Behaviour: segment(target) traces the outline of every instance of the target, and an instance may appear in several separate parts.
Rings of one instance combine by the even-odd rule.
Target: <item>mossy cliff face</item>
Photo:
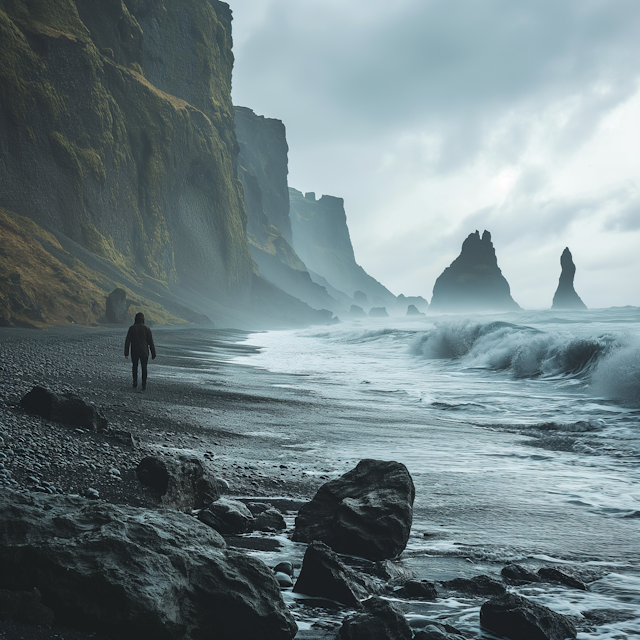
[[[212,298],[249,298],[252,272],[251,259],[245,233],[246,217],[241,186],[234,167],[237,151],[230,91],[232,62],[229,7],[213,0],[174,0],[169,4],[154,0],[0,0],[0,205],[49,229],[58,231],[135,277],[144,275],[172,283],[187,285]]]

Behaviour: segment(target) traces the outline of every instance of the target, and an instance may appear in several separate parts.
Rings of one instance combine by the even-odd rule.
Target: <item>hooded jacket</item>
[[[153,358],[157,357],[151,329],[142,323],[136,323],[131,325],[126,336],[124,354],[128,358],[130,348],[132,357],[145,358],[149,358],[149,350]]]

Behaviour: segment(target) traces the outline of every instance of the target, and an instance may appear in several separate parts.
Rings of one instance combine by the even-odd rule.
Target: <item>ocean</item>
[[[256,422],[242,425],[243,432],[273,444],[281,458],[307,467],[308,473],[336,477],[366,457],[400,461],[408,467],[416,487],[412,535],[399,564],[424,579],[437,580],[488,573],[498,576],[503,565],[514,561],[536,569],[545,564],[562,564],[585,571],[595,578],[587,592],[544,582],[514,588],[518,592],[562,613],[585,617],[579,639],[640,638],[640,309],[631,307],[573,312],[529,311],[490,315],[371,319],[289,331],[271,331],[238,336],[240,350],[225,355],[226,368],[215,367],[216,382],[282,401],[289,410],[256,413]],[[458,627],[470,637],[484,637],[478,626],[479,606],[485,598],[454,596],[431,603],[401,602],[410,619],[440,618]],[[194,355],[198,375],[206,377],[206,358],[220,359],[220,347],[205,342]],[[324,614],[304,608],[292,593],[285,594],[303,628]],[[305,548],[282,537],[285,553],[300,559]],[[269,563],[282,555],[255,552]]]

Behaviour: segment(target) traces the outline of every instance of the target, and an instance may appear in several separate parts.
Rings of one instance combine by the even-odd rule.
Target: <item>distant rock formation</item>
[[[411,304],[412,305],[409,305],[407,309],[406,316],[426,316],[426,314],[422,312],[419,311],[415,305]]]
[[[123,324],[129,319],[127,316],[128,309],[132,302],[126,299],[126,292],[120,288],[116,288],[108,295],[106,302],[106,315],[108,322],[112,323]]]
[[[572,255],[568,247],[563,251],[560,261],[562,269],[557,290],[553,298],[552,309],[588,309],[575,290],[573,285],[576,269],[575,265],[572,259]]]
[[[304,195],[295,189],[290,188],[290,215],[292,228],[294,249],[312,274],[318,274],[327,280],[334,287],[352,297],[357,290],[363,292],[370,301],[378,297],[385,306],[395,303],[395,296],[356,263],[354,252],[349,233],[343,199],[326,195],[317,200],[314,193],[309,192]]]
[[[481,238],[478,231],[469,235],[462,245],[462,250],[459,256],[438,278],[434,286],[430,310],[440,312],[507,311],[520,309],[519,305],[511,298],[509,285],[498,266],[495,250],[489,232],[485,230]]]
[[[383,318],[389,317],[389,315],[385,307],[374,307],[370,309],[369,313],[369,317],[375,318],[374,317],[380,318],[378,317],[385,317]]]
[[[413,306],[420,312],[426,312],[429,308],[429,302],[421,296],[406,296],[400,293],[396,300],[396,313],[403,313],[409,304]]]
[[[350,316],[354,318],[365,318],[367,317],[367,313],[365,312],[363,308],[357,305],[351,305],[349,313]]]

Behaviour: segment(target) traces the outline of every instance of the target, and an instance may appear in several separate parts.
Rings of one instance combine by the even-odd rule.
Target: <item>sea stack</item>
[[[431,311],[456,313],[478,311],[508,311],[521,309],[511,296],[509,285],[498,266],[497,259],[490,233],[485,230],[481,238],[478,231],[469,235],[463,243],[460,255],[438,278],[435,283],[430,307]]]
[[[552,309],[585,309],[587,308],[575,290],[573,286],[576,269],[571,253],[568,247],[563,251],[560,261],[562,269],[557,290],[553,298]]]

